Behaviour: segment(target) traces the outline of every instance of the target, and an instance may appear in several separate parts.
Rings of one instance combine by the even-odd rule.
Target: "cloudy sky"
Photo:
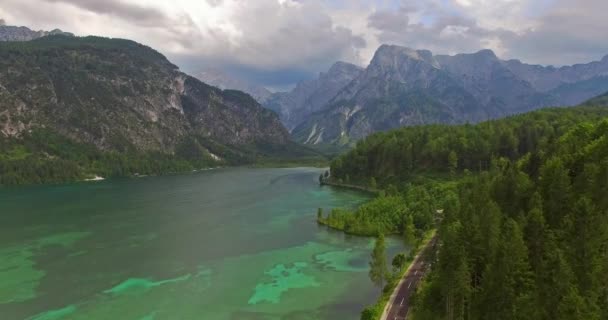
[[[0,9],[0,23],[48,30],[58,28],[80,35],[90,34],[133,39],[161,51],[184,70],[190,72],[209,67],[217,68],[272,88],[285,88],[300,80],[313,77],[339,59],[365,66],[381,43],[397,44],[419,49],[428,49],[438,54],[451,54],[491,48],[503,59],[515,58],[531,63],[561,65],[598,60],[608,53],[608,19],[604,16],[608,10],[608,0],[319,0],[25,0],[3,0]]]

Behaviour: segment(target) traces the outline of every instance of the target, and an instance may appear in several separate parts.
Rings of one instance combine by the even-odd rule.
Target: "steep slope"
[[[73,34],[56,29],[49,31],[35,31],[23,26],[19,27],[15,26],[9,26],[0,24],[0,41],[27,41],[50,35],[58,35],[73,36]]]
[[[296,140],[311,144],[329,143],[346,144],[364,137],[373,132],[406,125],[421,124],[436,120],[447,123],[454,123],[461,121],[458,117],[483,112],[480,105],[474,100],[473,96],[464,91],[462,87],[440,68],[437,62],[428,51],[416,51],[403,47],[383,45],[376,52],[368,68],[332,99],[329,108],[316,114],[294,130],[292,134]]]
[[[510,70],[520,78],[530,83],[538,92],[548,93],[554,96],[560,105],[575,105],[604,92],[608,90],[608,55],[601,60],[592,62],[585,64],[579,64],[557,68],[550,66],[531,65],[523,63],[518,60],[503,61],[504,66]]]
[[[269,90],[263,87],[229,75],[217,69],[207,69],[202,71],[195,73],[195,77],[206,83],[224,90],[227,89],[239,90],[249,94],[257,101],[261,104],[265,103],[269,99],[272,94]]]
[[[341,90],[361,73],[363,69],[355,65],[343,62],[337,62],[325,73],[321,73],[317,79],[300,82],[292,91],[273,94],[264,104],[268,108],[276,111],[280,116],[284,124],[291,130],[313,113],[318,111],[325,107],[330,100]]]
[[[595,97],[584,102],[582,105],[587,106],[601,106],[608,107],[608,92],[607,92],[603,94]]]
[[[107,152],[119,156],[127,154],[139,158],[151,153],[188,160],[196,166],[252,162],[259,157],[270,157],[292,152],[303,154],[308,153],[290,142],[287,130],[283,127],[275,113],[262,107],[250,96],[239,91],[217,89],[181,72],[162,55],[148,47],[126,40],[91,37],[82,38],[59,36],[50,36],[26,42],[0,42],[0,141],[0,149],[7,157],[0,157],[0,172],[17,167],[21,160],[39,163],[76,156],[79,164],[94,172],[95,162]],[[171,167],[151,169],[146,165],[147,155],[139,167],[157,172],[184,169]],[[55,152],[75,143],[76,152]],[[17,161],[2,168],[2,160]],[[9,156],[17,149],[19,156]],[[125,169],[140,173],[134,167]],[[125,159],[126,163],[139,161]],[[121,171],[115,175],[129,174]]]
[[[485,108],[492,117],[502,116],[508,114],[524,112],[544,106],[555,105],[557,102],[546,94],[538,92],[530,83],[520,78],[505,66],[491,50],[484,50],[471,54],[458,54],[454,56],[436,56],[443,70],[447,71],[454,78],[462,83],[466,91],[471,93]]]
[[[309,144],[329,144],[348,145],[372,133],[398,127],[434,123],[445,123],[450,124],[481,121],[529,111],[548,106],[573,106],[608,90],[608,55],[600,61],[558,68],[524,64],[518,60],[501,61],[491,50],[482,50],[474,54],[441,55],[435,56],[428,50],[414,50],[400,46],[382,45],[377,51],[369,66],[357,77],[336,94],[325,106],[320,108],[292,130],[292,136],[298,141]]]
[[[172,151],[179,139],[188,134],[199,134],[225,143],[236,144],[250,143],[261,140],[283,143],[288,140],[287,133],[271,112],[264,109],[247,95],[234,91],[224,91],[207,85],[183,73],[156,51],[128,40],[108,39],[92,37],[80,38],[53,36],[28,42],[0,44],[0,91],[4,101],[2,113],[7,117],[0,130],[4,135],[17,135],[21,132],[37,126],[49,127],[76,140],[94,144],[101,149],[117,149],[128,147],[143,151],[156,150],[166,152]]]

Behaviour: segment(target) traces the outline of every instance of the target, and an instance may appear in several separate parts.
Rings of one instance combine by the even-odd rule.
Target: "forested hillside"
[[[333,161],[331,166],[332,180],[367,185],[372,177],[381,185],[393,184],[397,185],[406,183],[407,179],[419,173],[460,173],[464,171],[479,171],[491,169],[492,160],[502,157],[515,160],[527,155],[530,157],[530,166],[538,167],[542,154],[555,152],[555,142],[564,134],[577,124],[586,121],[596,121],[608,116],[608,107],[586,105],[574,108],[562,108],[546,109],[498,120],[490,121],[474,125],[431,125],[408,127],[372,135],[357,143],[356,148]]]
[[[549,150],[538,149],[535,157],[524,157],[517,161],[497,160],[493,170],[467,179],[460,185],[453,202],[444,209],[444,216],[439,231],[441,242],[435,266],[426,284],[419,293],[413,319],[606,319],[608,315],[608,204],[606,197],[608,186],[608,119],[594,124],[584,123],[575,126],[558,138]]]
[[[69,37],[56,35],[23,42],[0,42],[0,185],[71,181],[99,175],[106,177],[139,174],[154,174],[189,170],[221,165],[250,164],[262,161],[272,161],[305,157],[320,159],[317,154],[290,141],[288,132],[282,125],[275,113],[262,107],[251,96],[239,91],[217,89],[183,73],[156,50],[129,40],[94,37]]]
[[[605,106],[605,97],[599,97],[582,106],[569,109],[549,109],[475,125],[411,127],[374,135],[358,143],[356,149],[332,162],[330,181],[363,185],[375,185],[386,190],[397,190],[406,206],[418,200],[408,196],[414,189],[429,189],[428,178],[452,183],[440,193],[430,194],[433,208],[418,208],[428,212],[417,214],[423,216],[442,208],[436,216],[439,243],[431,272],[414,298],[414,312],[409,315],[414,319],[608,319],[608,201],[605,194],[608,189],[608,110]],[[399,227],[385,227],[388,231],[405,232],[410,213],[393,219],[394,212],[403,212],[401,204],[372,219],[372,224],[381,226],[383,221],[398,221]],[[355,214],[349,217],[354,225],[367,223]]]

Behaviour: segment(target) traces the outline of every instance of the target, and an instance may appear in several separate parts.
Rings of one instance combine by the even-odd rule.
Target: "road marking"
[[[412,283],[411,281],[408,286],[408,290],[409,289]]]
[[[417,269],[415,272],[415,275],[417,275],[418,271]]]
[[[404,298],[402,298],[402,300],[400,304],[400,306],[402,306],[404,301]]]

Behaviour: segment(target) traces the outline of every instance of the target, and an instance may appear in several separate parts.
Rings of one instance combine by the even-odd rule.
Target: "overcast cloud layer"
[[[282,87],[313,76],[339,59],[365,66],[381,43],[397,44],[419,49],[428,49],[437,54],[451,54],[476,51],[486,48],[492,49],[503,59],[516,58],[529,63],[564,65],[598,60],[608,53],[608,21],[605,17],[608,7],[607,0],[405,0],[401,1],[379,0],[373,1],[349,0],[130,0],[3,0],[0,9],[0,22],[47,30],[58,28],[80,35],[98,35],[133,39],[159,50],[184,69],[192,72],[209,66],[225,69],[270,87]]]

